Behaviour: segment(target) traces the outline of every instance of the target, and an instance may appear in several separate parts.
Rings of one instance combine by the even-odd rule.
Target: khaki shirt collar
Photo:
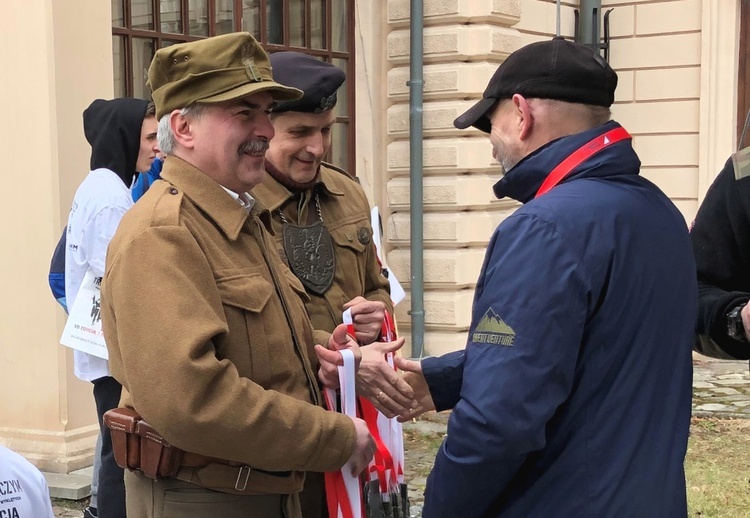
[[[190,164],[175,156],[169,156],[165,161],[161,177],[175,188],[182,192],[214,222],[231,241],[236,241],[249,215],[255,215],[262,220],[267,229],[271,229],[271,217],[267,210],[257,199],[250,211],[243,207],[219,184],[204,173]]]
[[[296,194],[274,179],[270,174],[266,174],[266,176],[262,183],[256,186],[252,189],[251,194],[256,201],[262,200],[266,207],[271,211],[277,210]],[[328,170],[325,166],[321,166],[319,174],[314,188],[334,196],[344,196],[345,193],[335,187],[334,183],[331,176],[332,172]]]

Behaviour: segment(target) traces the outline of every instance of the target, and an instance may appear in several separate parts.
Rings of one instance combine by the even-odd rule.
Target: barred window
[[[151,93],[146,84],[148,67],[156,50],[176,43],[240,31],[250,32],[268,52],[291,50],[307,53],[337,66],[346,72],[347,80],[339,91],[339,100],[335,109],[336,119],[333,129],[333,143],[326,159],[355,173],[354,76],[354,0],[111,0],[114,80],[115,97],[132,96],[149,100]]]

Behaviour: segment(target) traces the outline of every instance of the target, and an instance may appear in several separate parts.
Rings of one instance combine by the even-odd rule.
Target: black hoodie
[[[83,113],[83,123],[85,136],[92,148],[90,163],[91,170],[106,168],[116,173],[129,189],[132,184],[136,171],[136,165],[140,148],[141,129],[148,104],[145,100],[130,98],[119,98],[111,100],[96,99]]]

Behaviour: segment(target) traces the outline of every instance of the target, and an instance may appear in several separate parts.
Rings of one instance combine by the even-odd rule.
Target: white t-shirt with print
[[[65,289],[68,308],[72,308],[86,272],[90,267],[96,276],[104,275],[107,248],[124,214],[133,204],[131,191],[114,172],[104,168],[91,171],[80,185],[75,195],[68,221],[66,240],[65,275]],[[85,381],[91,381],[109,375],[108,362],[104,359],[75,350],[74,355],[74,370],[77,377]]]
[[[23,457],[0,444],[0,518],[54,518],[48,487],[44,478],[40,471]]]

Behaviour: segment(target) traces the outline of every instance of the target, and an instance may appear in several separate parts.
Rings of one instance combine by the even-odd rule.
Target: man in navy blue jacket
[[[452,409],[447,432],[426,485],[424,517],[600,518],[605,517],[674,518],[687,516],[684,467],[691,410],[692,346],[697,312],[697,284],[687,225],[678,210],[658,188],[639,175],[640,163],[626,131],[609,117],[618,77],[604,60],[588,48],[557,38],[525,46],[507,58],[491,79],[482,99],[454,122],[457,128],[475,127],[489,134],[493,152],[506,174],[494,187],[497,198],[510,197],[525,204],[498,226],[491,238],[476,289],[466,350],[435,358],[397,362],[421,399],[418,408],[406,409],[394,402],[395,389],[375,375],[374,403],[387,413],[408,418],[425,409]],[[360,371],[386,369],[363,348]],[[336,352],[318,351],[325,362],[321,371],[328,380]]]

